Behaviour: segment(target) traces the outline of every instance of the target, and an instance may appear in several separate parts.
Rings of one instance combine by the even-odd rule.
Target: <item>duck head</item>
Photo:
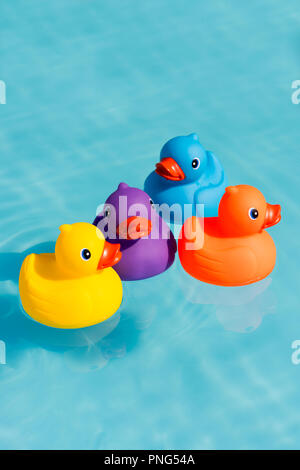
[[[197,134],[193,133],[186,136],[180,136],[170,139],[163,147],[160,154],[160,162],[156,164],[156,173],[168,181],[188,183],[198,180],[205,169],[207,164],[207,153],[203,146],[200,143]]]
[[[77,223],[70,225],[64,225],[60,226],[60,233],[55,246],[55,251],[56,261],[60,269],[72,277],[79,277],[94,274],[98,271],[116,264],[121,258],[120,245],[113,245],[107,242],[99,229],[93,225],[88,223]]]
[[[121,244],[121,248],[123,249],[134,242],[150,234],[159,216],[153,207],[153,202],[149,196],[143,191],[137,188],[131,187],[125,183],[120,183],[116,191],[109,196],[104,205],[103,211],[97,216],[93,223],[95,225],[102,229],[107,230],[109,240],[113,243],[117,242]]]
[[[278,223],[281,219],[281,209],[280,205],[272,205],[267,203],[263,195],[259,190],[252,186],[246,185],[228,186],[220,202],[219,209],[219,221],[222,232],[228,236],[245,236],[254,234],[259,232]]]

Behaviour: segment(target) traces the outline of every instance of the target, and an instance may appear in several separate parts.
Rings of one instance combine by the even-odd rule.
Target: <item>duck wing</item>
[[[75,319],[79,316],[82,321],[82,315],[90,316],[92,309],[92,302],[90,294],[87,290],[81,288],[77,280],[58,281],[46,279],[39,275],[35,269],[35,264],[37,255],[31,253],[24,261],[20,275],[20,293],[23,306],[27,313],[37,320],[50,326],[71,327],[76,327],[77,320]]]
[[[209,180],[209,187],[218,186],[224,181],[225,177],[224,169],[223,168],[220,162],[217,158],[211,151],[207,151],[207,177]]]
[[[203,274],[203,278],[208,280],[208,282],[217,283],[224,285],[240,285],[249,283],[257,278],[256,277],[258,267],[256,255],[250,248],[241,246],[231,247],[232,248],[214,250],[204,249],[195,252],[195,261],[199,267],[199,271]]]
[[[203,176],[198,183],[198,187],[194,193],[194,199],[193,201],[196,208],[197,217],[212,217],[217,216],[219,202],[224,192],[227,182],[223,168],[218,160],[211,152],[208,152],[208,160],[207,167]],[[204,213],[201,213],[201,207],[196,206],[204,204]]]

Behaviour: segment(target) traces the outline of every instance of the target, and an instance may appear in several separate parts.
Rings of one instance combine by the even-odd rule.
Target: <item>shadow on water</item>
[[[50,241],[48,242],[40,243],[23,252],[19,253],[12,252],[10,253],[0,253],[0,281],[10,281],[18,283],[19,273],[23,262],[26,256],[33,252],[38,254],[41,253],[49,253],[54,252],[55,248],[55,242]]]
[[[225,330],[243,333],[251,332],[257,329],[260,325],[264,316],[275,312],[277,301],[274,291],[270,287],[273,280],[269,277],[259,282],[245,286],[237,287],[223,287],[204,283],[190,276],[181,268],[178,273],[181,288],[187,301],[193,304],[206,305],[210,305],[214,307],[217,319],[221,323]]]
[[[87,371],[102,368],[110,359],[122,357],[137,346],[141,329],[140,325],[141,319],[137,315],[138,311],[130,312],[127,298],[133,297],[128,293],[129,287],[124,284],[124,293],[122,305],[115,315],[104,322],[90,327],[71,330],[58,329],[45,326],[31,319],[24,311],[20,301],[18,289],[18,278],[22,263],[26,256],[32,252],[37,253],[54,252],[55,242],[46,242],[34,246],[22,253],[0,253],[0,312],[0,339],[6,343],[7,362],[12,364],[28,349],[36,347],[63,354],[66,364],[72,368],[81,371]]]

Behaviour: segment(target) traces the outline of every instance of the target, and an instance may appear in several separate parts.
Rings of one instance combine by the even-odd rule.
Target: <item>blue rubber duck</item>
[[[183,223],[186,218],[192,215],[201,215],[205,217],[216,217],[218,214],[218,206],[228,184],[222,165],[212,152],[206,150],[201,144],[196,133],[185,136],[181,136],[175,137],[166,142],[161,151],[160,156],[160,162],[156,164],[156,170],[151,173],[147,178],[145,182],[144,188],[155,203],[159,205],[166,204],[170,206],[178,203],[180,211],[176,213],[172,221],[176,223]],[[199,213],[198,204],[204,204],[204,213]]]

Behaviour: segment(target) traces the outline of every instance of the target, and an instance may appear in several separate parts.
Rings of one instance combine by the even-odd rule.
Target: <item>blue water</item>
[[[143,0],[51,0],[14,0],[0,3],[0,80],[6,81],[6,105],[0,105],[0,199],[0,347],[0,449],[141,449],[300,448],[299,407],[300,366],[292,363],[292,342],[300,338],[299,292],[299,107],[291,102],[291,82],[300,78],[300,1],[253,0],[245,3],[238,0]],[[170,270],[157,278],[124,285],[124,301],[120,311],[105,324],[78,331],[58,331],[35,323],[22,314],[18,294],[18,274],[23,258],[30,252],[52,251],[59,224],[93,220],[98,205],[123,181],[140,187],[156,162],[161,146],[168,138],[197,131],[204,146],[214,152],[222,161],[231,184],[248,183],[261,189],[269,202],[282,204],[282,222],[270,230],[278,250],[277,264],[271,276],[263,282],[242,289],[218,288],[200,283],[185,274],[178,260]]]

